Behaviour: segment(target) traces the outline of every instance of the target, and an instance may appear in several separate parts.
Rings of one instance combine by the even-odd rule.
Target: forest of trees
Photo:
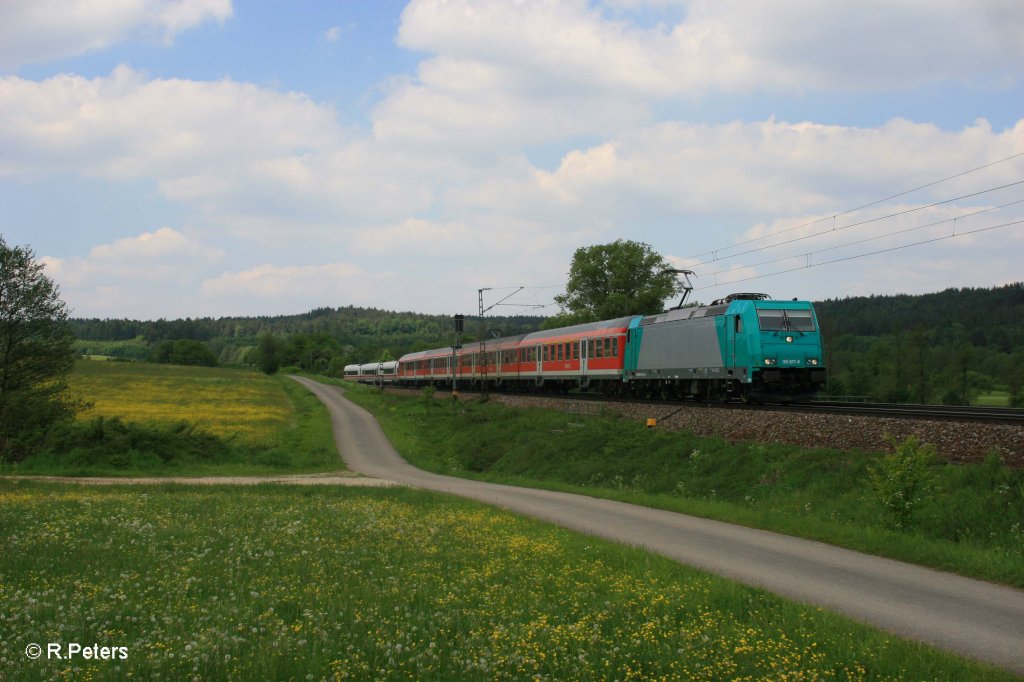
[[[348,306],[339,308],[319,308],[303,314],[282,316],[206,318],[149,321],[84,319],[70,320],[80,355],[104,355],[133,360],[154,360],[154,348],[168,348],[166,343],[184,340],[203,342],[221,365],[260,365],[260,348],[274,353],[276,366],[291,366],[340,376],[346,364],[375,361],[385,356],[397,358],[406,353],[450,344],[454,341],[452,316],[389,311]],[[521,334],[537,330],[545,318],[535,316],[495,317],[487,316],[486,331],[495,330],[503,335]],[[479,333],[476,317],[468,317],[462,341],[473,341]]]
[[[878,401],[967,403],[986,391],[1005,391],[1020,405],[1024,376],[1024,283],[988,289],[951,289],[935,294],[852,297],[815,303],[824,338],[830,395],[866,396]],[[301,315],[266,317],[141,321],[123,320],[71,320],[81,354],[102,354],[140,360],[172,361],[173,342],[184,340],[203,342],[220,364],[262,366],[266,368],[292,366],[339,376],[345,364],[395,358],[409,352],[452,343],[452,317],[350,307],[320,308]],[[535,317],[487,317],[486,328],[508,336],[538,330],[546,318]],[[478,332],[475,318],[467,318],[465,341],[471,341]],[[189,357],[199,357],[194,345],[177,347],[190,349]]]
[[[1022,406],[1021,392],[1024,381],[1024,284],[1018,283],[991,289],[976,288],[950,289],[935,294],[856,297],[814,303],[824,337],[826,366],[829,370],[829,392],[836,395],[865,395],[877,401],[968,404],[981,393],[997,390],[1007,391],[1016,405]]]

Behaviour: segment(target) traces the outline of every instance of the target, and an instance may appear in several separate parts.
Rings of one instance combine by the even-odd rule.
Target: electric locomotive
[[[702,399],[737,399],[755,401],[786,402],[805,400],[824,388],[826,380],[820,332],[812,304],[808,301],[772,301],[764,294],[739,293],[714,301],[710,306],[672,309],[662,314],[635,318],[630,324],[623,378],[627,382],[635,382],[638,390],[649,393],[661,393],[671,397],[694,397]]]

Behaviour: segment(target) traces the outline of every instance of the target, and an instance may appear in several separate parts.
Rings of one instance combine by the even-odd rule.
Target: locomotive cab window
[[[787,310],[786,312],[789,323],[790,329],[797,331],[815,331],[815,326],[811,310]]]
[[[764,331],[815,331],[815,327],[812,312],[808,309],[789,309],[763,310],[759,309],[757,312],[760,329]]]

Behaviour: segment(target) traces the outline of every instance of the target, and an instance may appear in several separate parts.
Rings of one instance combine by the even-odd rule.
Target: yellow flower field
[[[79,360],[69,382],[73,392],[92,402],[93,406],[79,415],[82,420],[99,416],[118,417],[130,422],[167,423],[186,421],[218,436],[238,438],[247,443],[255,445],[274,441],[278,432],[293,423],[293,409],[279,381],[260,373],[233,369]]]

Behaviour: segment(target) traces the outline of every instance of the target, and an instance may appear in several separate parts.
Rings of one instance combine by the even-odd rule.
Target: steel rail
[[[945,421],[957,421],[1015,425],[1024,425],[1024,409],[977,406],[955,406],[915,404],[818,401],[785,405],[691,400],[674,400],[658,397],[646,398],[613,396],[597,393],[571,393],[516,391],[505,388],[483,390],[463,385],[458,391],[468,393],[490,393],[582,401],[598,401],[675,407],[698,406],[726,409],[816,413]],[[397,387],[416,391],[418,387]]]

